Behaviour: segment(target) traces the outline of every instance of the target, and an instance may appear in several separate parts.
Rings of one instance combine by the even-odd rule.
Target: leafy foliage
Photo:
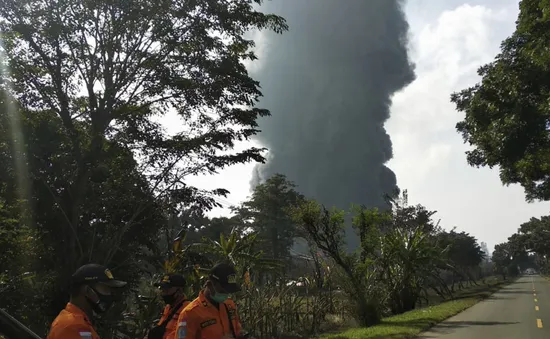
[[[446,260],[449,264],[449,270],[452,277],[451,291],[453,291],[455,287],[455,281],[459,278],[460,284],[464,277],[469,281],[475,283],[480,266],[484,258],[484,254],[476,239],[472,236],[464,232],[457,233],[454,229],[449,232],[442,231],[437,235],[437,239],[441,247],[448,248],[445,257]]]
[[[85,199],[86,209],[82,210],[81,218],[86,226],[77,228],[69,220],[54,192],[63,192],[64,184],[71,176],[70,169],[71,155],[66,148],[66,139],[58,120],[51,114],[44,112],[37,114],[26,112],[20,115],[21,129],[26,146],[26,165],[30,198],[27,203],[19,204],[17,198],[19,189],[13,160],[4,162],[1,169],[2,175],[14,177],[4,187],[5,207],[16,215],[26,215],[17,219],[17,232],[27,240],[22,243],[12,242],[27,254],[21,257],[27,264],[19,266],[34,275],[35,288],[42,292],[29,295],[30,299],[42,298],[40,316],[34,316],[35,326],[43,332],[47,323],[56,315],[67,299],[66,285],[76,259],[108,263],[118,268],[115,272],[123,279],[135,281],[143,267],[143,263],[155,250],[152,240],[157,230],[149,225],[162,225],[165,221],[161,208],[151,195],[145,178],[138,173],[132,155],[115,144],[106,145],[104,162],[108,165],[100,182],[90,181]],[[136,204],[145,206],[146,214],[137,219],[134,214]],[[3,145],[13,144],[12,140],[2,140]],[[1,138],[9,138],[9,134],[2,134]],[[1,231],[9,231],[7,224]],[[50,143],[43,143],[43,139],[48,139]]]
[[[548,240],[550,240],[550,217],[546,216],[538,218],[533,217],[525,223],[521,224],[517,232],[509,237],[507,242],[499,245],[495,249],[492,255],[501,261],[499,267],[503,272],[507,264],[508,270],[517,270],[518,266],[521,271],[529,268],[536,269],[540,269],[544,272],[550,271],[550,266],[547,258],[550,251],[548,244]]]
[[[275,174],[264,182],[255,187],[250,199],[242,204],[236,211],[243,220],[251,220],[250,227],[259,234],[265,253],[272,258],[289,258],[289,251],[293,244],[295,238],[299,236],[298,231],[290,215],[291,208],[296,207],[304,198],[301,194],[297,192],[295,184],[291,182],[282,174]]]
[[[254,60],[253,41],[244,37],[252,29],[268,29],[280,33],[288,28],[281,17],[255,11],[261,0],[128,1],[78,1],[56,0],[47,2],[0,0],[0,26],[3,42],[0,48],[10,72],[0,74],[0,285],[0,304],[42,335],[67,300],[67,278],[82,263],[97,262],[110,266],[117,277],[131,282],[118,304],[96,324],[103,338],[141,338],[162,307],[153,284],[164,273],[182,272],[188,280],[187,297],[194,297],[204,285],[205,273],[217,261],[229,261],[236,266],[245,288],[236,298],[245,327],[260,339],[296,335],[315,335],[330,323],[331,316],[353,313],[362,325],[376,324],[384,314],[403,312],[415,308],[429,289],[450,295],[444,273],[451,271],[462,278],[478,267],[482,257],[476,239],[467,234],[442,231],[432,219],[434,212],[421,205],[409,206],[406,193],[390,198],[388,211],[353,205],[351,219],[344,210],[327,210],[319,203],[305,198],[283,174],[277,174],[255,188],[250,199],[235,208],[231,217],[208,218],[205,212],[218,205],[213,195],[226,195],[226,189],[202,190],[187,183],[188,176],[213,173],[229,165],[263,160],[261,148],[233,151],[235,144],[258,133],[257,119],[270,113],[255,106],[261,94],[259,84],[249,76],[243,61]],[[345,224],[350,219],[362,243],[356,254],[348,252],[344,239]],[[307,237],[309,254],[292,251],[298,237]],[[174,120],[166,131],[158,118]],[[526,242],[542,252],[542,243]]]
[[[550,199],[550,140],[548,136],[548,124],[550,117],[550,112],[548,108],[549,88],[546,80],[550,74],[550,54],[546,47],[550,41],[550,19],[548,15],[550,5],[549,1],[529,0],[521,0],[520,11],[515,32],[501,44],[501,52],[493,62],[480,68],[478,74],[483,78],[481,83],[452,95],[451,99],[459,111],[466,112],[465,120],[457,124],[457,129],[463,136],[465,141],[476,148],[467,152],[468,163],[473,166],[499,166],[501,182],[506,185],[518,183],[524,187],[528,201]]]
[[[384,235],[380,258],[380,264],[383,271],[384,281],[389,290],[390,306],[392,313],[399,314],[414,309],[421,293],[427,288],[434,284],[438,286],[446,284],[440,276],[438,268],[446,264],[445,259],[447,248],[442,249],[434,245],[429,233],[425,233],[419,225],[416,229],[410,230],[399,228],[394,228]]]
[[[238,152],[232,151],[235,143],[257,133],[256,118],[268,115],[268,111],[254,106],[261,95],[258,82],[248,75],[243,61],[255,59],[252,40],[245,38],[245,33],[253,29],[270,29],[280,33],[287,28],[283,18],[255,11],[258,1],[232,1],[220,3],[207,0],[191,1],[72,1],[58,0],[46,2],[0,0],[1,55],[5,57],[0,75],[1,103],[0,169],[2,213],[6,212],[1,229],[15,238],[5,255],[26,251],[29,269],[35,299],[22,300],[14,308],[23,315],[22,305],[39,304],[30,326],[42,335],[67,300],[67,280],[79,265],[92,261],[109,265],[119,278],[129,280],[131,288],[139,285],[143,276],[153,271],[164,254],[158,244],[158,231],[169,229],[167,224],[180,209],[203,211],[218,205],[211,195],[228,193],[224,188],[207,191],[186,184],[187,176],[214,172],[232,164],[263,160],[260,148],[250,148]],[[173,116],[173,130],[165,131],[157,119]],[[17,223],[17,232],[11,232],[12,223]],[[19,274],[10,268],[10,279]],[[117,335],[105,332],[103,338]],[[28,244],[18,239],[32,239]]]
[[[347,282],[344,287],[349,296],[354,300],[357,307],[355,314],[360,324],[367,326],[377,323],[381,318],[381,307],[382,300],[377,300],[381,295],[374,293],[378,287],[375,283],[375,271],[368,266],[369,261],[361,261],[359,256],[355,253],[351,254],[347,253],[344,242],[345,212],[335,209],[328,211],[319,204],[313,201],[307,201],[294,210],[294,217],[296,221],[314,244],[336,263],[344,272]],[[372,227],[368,230],[363,230],[364,240],[369,238],[368,232],[376,229]],[[374,248],[370,248],[365,250],[370,253]],[[364,244],[370,243],[365,240]]]
[[[508,269],[512,262],[512,255],[508,243],[496,244],[492,256],[492,261],[494,262],[496,270],[505,277],[508,273]]]
[[[394,315],[414,309],[423,295],[429,290],[433,290],[442,295],[452,295],[443,273],[450,271],[461,277],[474,278],[460,271],[478,267],[484,257],[476,240],[468,234],[442,231],[431,219],[433,212],[420,205],[408,207],[406,190],[402,195],[391,200],[392,209],[384,212],[352,205],[352,222],[361,240],[361,247],[357,253],[347,253],[343,239],[346,212],[339,210],[328,211],[314,201],[307,201],[294,211],[294,217],[312,242],[338,265],[344,273],[345,281],[342,285],[352,301],[355,300],[357,307],[356,316],[362,325],[371,325],[376,323],[387,307]]]

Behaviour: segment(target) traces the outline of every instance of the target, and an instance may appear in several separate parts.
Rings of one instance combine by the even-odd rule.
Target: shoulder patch
[[[187,322],[183,321],[185,322],[182,322],[178,323],[177,332],[177,339],[185,339],[187,335]]]
[[[213,325],[217,323],[217,320],[215,319],[210,319],[206,321],[205,321],[200,324],[200,327],[203,328]]]
[[[79,332],[80,338],[85,339],[92,339],[92,333],[89,331],[81,331]]]

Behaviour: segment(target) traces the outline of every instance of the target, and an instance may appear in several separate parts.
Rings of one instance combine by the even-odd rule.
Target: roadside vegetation
[[[488,297],[508,282],[500,279],[489,279],[491,280],[471,289],[466,289],[458,296],[456,296],[454,300],[444,301],[436,305],[414,310],[401,314],[382,319],[381,323],[372,327],[362,328],[353,328],[339,333],[323,335],[320,339],[354,339],[385,338],[400,339],[413,338],[422,332],[427,330],[433,326],[461,312]]]
[[[67,282],[73,271],[82,264],[95,261],[109,266],[117,277],[130,282],[118,304],[97,324],[102,338],[142,338],[163,307],[152,284],[164,273],[180,272],[188,278],[188,297],[195,297],[203,285],[203,273],[217,261],[229,261],[237,267],[244,289],[236,298],[244,327],[256,338],[314,338],[340,327],[344,332],[324,338],[379,338],[412,335],[468,307],[529,266],[549,272],[550,217],[532,218],[490,255],[486,245],[453,225],[442,225],[428,206],[409,203],[406,189],[387,193],[386,203],[376,208],[351,200],[349,209],[333,208],[300,193],[300,189],[282,173],[274,175],[255,187],[249,199],[233,207],[226,199],[228,192],[223,187],[207,190],[190,185],[190,176],[213,174],[232,165],[265,161],[265,150],[254,147],[238,150],[235,145],[259,133],[257,120],[270,112],[255,106],[261,96],[259,84],[249,75],[243,62],[256,59],[247,32],[257,29],[284,33],[288,28],[283,18],[255,11],[254,1],[225,2],[195,1],[77,1],[17,2],[0,0],[1,55],[0,82],[0,306],[42,336],[68,299]],[[503,52],[494,63],[482,68],[483,84],[452,96],[459,110],[467,115],[457,128],[476,149],[467,156],[472,165],[500,166],[503,184],[520,183],[526,190],[528,199],[548,200],[548,87],[543,84],[550,60],[547,47],[549,30],[540,29],[547,21],[547,2],[523,0],[517,33],[503,44]],[[213,218],[206,216],[214,207],[232,207],[232,216]],[[166,131],[158,119],[175,116],[171,132]],[[351,249],[344,235],[354,234],[360,245]],[[536,113],[536,120],[518,114]]]

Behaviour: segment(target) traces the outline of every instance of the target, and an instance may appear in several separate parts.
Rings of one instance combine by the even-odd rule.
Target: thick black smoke
[[[414,71],[406,51],[408,27],[402,9],[403,1],[395,0],[274,0],[266,3],[262,10],[282,15],[286,18],[291,30],[282,36],[270,35],[267,39],[266,48],[262,53],[262,68],[254,76],[260,81],[265,98],[261,104],[272,111],[272,116],[260,122],[262,131],[257,139],[270,150],[268,164],[257,167],[252,182],[253,186],[275,173],[282,173],[297,184],[301,192],[329,206],[348,208],[351,203],[364,204],[370,207],[384,207],[383,195],[396,189],[396,176],[385,164],[392,156],[392,143],[383,126],[390,114],[391,96],[414,80]],[[353,248],[358,245],[357,238],[348,233],[348,244]]]

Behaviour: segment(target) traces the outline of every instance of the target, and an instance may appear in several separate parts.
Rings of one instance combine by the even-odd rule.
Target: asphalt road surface
[[[461,313],[434,327],[429,331],[422,334],[418,338],[427,339],[545,339],[550,338],[550,282],[541,276],[522,276],[515,282],[505,287],[488,298]]]

